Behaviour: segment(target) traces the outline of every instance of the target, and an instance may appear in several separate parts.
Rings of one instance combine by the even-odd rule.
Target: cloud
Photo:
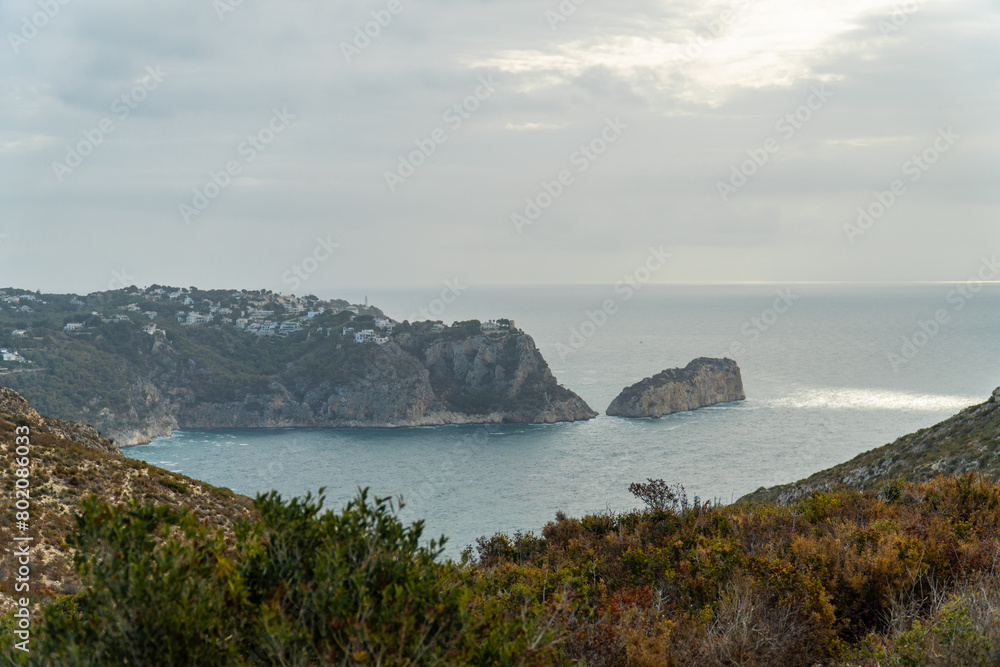
[[[559,11],[559,2],[402,2],[403,11],[371,29],[388,3],[323,4],[294,0],[277,5],[245,1],[220,18],[208,2],[70,2],[18,52],[0,53],[0,199],[8,271],[51,289],[88,291],[105,285],[110,267],[141,261],[148,281],[281,287],[280,274],[321,233],[333,233],[346,252],[313,278],[316,291],[347,285],[437,284],[461,267],[476,282],[593,282],[608,272],[593,261],[603,255],[610,266],[651,244],[675,244],[700,261],[678,259],[670,280],[923,278],[929,275],[964,278],[965,257],[1000,242],[991,217],[997,196],[997,6],[986,2],[918,3],[910,13],[891,3],[766,0],[665,3],[633,0],[615,4],[585,3],[554,26],[547,12]],[[949,126],[963,136],[856,248],[848,244],[841,229],[875,193],[899,176],[903,163]],[[599,134],[606,119],[619,117],[630,126],[523,235],[515,232],[510,218]],[[185,225],[177,208],[234,158],[242,172],[191,225]],[[448,135],[395,193],[387,188],[385,175],[440,127]],[[108,117],[116,129],[61,183],[52,168]],[[772,137],[781,147],[725,202],[716,187]],[[248,163],[238,147],[265,127],[275,108],[287,108],[297,119]],[[141,81],[150,65],[170,75],[121,120],[111,106]],[[480,76],[492,76],[503,85],[454,128],[446,115],[475,92]],[[804,106],[817,85],[826,85],[834,96],[787,137],[777,124]],[[0,24],[15,33],[37,5],[18,0],[0,7]],[[41,269],[16,247],[47,246],[52,265]],[[960,247],[940,260],[942,214]],[[374,34],[348,63],[343,50],[367,30]]]

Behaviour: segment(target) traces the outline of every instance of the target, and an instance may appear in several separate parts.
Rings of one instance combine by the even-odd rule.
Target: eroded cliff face
[[[634,418],[649,417],[656,418],[677,412],[686,411],[720,403],[746,400],[740,370],[736,362],[728,359],[697,358],[683,369],[668,369],[626,388],[616,397],[607,410],[607,415]]]
[[[478,423],[550,423],[591,419],[597,415],[579,396],[559,385],[530,337],[520,332],[452,338],[402,334],[394,342],[371,348],[360,369],[348,378],[325,372],[316,358],[298,359],[276,376],[260,379],[245,389],[225,389],[228,400],[212,400],[212,396],[199,396],[187,387],[186,377],[198,376],[202,385],[209,370],[192,366],[170,349],[156,349],[157,363],[150,377],[135,381],[129,389],[138,408],[127,415],[101,411],[94,423],[120,446],[139,444],[178,428],[230,429],[300,427],[398,427]]]

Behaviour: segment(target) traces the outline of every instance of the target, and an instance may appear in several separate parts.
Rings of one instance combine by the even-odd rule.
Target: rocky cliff
[[[607,409],[607,415],[633,418],[648,417],[658,418],[671,413],[692,410],[709,405],[746,399],[739,368],[735,361],[727,359],[697,358],[682,369],[668,369],[626,388],[614,400]]]
[[[768,488],[762,487],[740,500],[792,502],[815,491],[825,491],[841,486],[863,489],[877,489],[892,481],[923,482],[942,474],[956,475],[968,473],[977,473],[1000,481],[1000,388],[997,388],[986,402],[968,408],[938,424],[902,437],[891,443],[861,454],[850,460],[794,483]]]
[[[77,372],[63,374],[62,383],[39,385],[35,375],[14,388],[61,416],[91,423],[119,446],[138,444],[180,428],[397,427],[473,423],[547,423],[583,420],[597,416],[579,396],[559,385],[529,335],[515,331],[484,334],[476,327],[452,328],[436,334],[427,327],[415,327],[384,345],[358,344],[335,335],[293,346],[290,341],[253,341],[225,332],[198,332],[208,340],[195,350],[184,339],[150,341],[148,336],[130,337],[105,355],[75,354]],[[260,373],[264,362],[237,367],[230,359],[254,359],[262,356],[274,370]],[[278,345],[283,345],[279,359],[267,358]],[[105,378],[107,383],[95,387],[94,378]],[[73,340],[71,344],[81,348],[89,342]],[[68,356],[68,344],[60,353]],[[53,374],[60,364],[53,362]]]
[[[429,344],[425,337],[407,334],[386,345],[373,347],[361,373],[343,384],[320,377],[316,382],[304,376],[313,360],[307,358],[292,364],[267,385],[266,390],[247,394],[239,400],[224,402],[203,402],[183,392],[175,392],[167,418],[175,428],[368,427],[382,428],[475,423],[548,423],[585,420],[597,416],[579,396],[559,385],[530,337],[522,333],[466,336],[456,340],[433,340]]]

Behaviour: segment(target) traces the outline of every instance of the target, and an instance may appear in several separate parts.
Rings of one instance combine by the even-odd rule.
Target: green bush
[[[364,490],[339,513],[324,512],[322,495],[286,502],[273,492],[254,501],[260,520],[238,525],[234,544],[227,547],[223,532],[211,530],[191,513],[151,504],[112,507],[94,497],[85,500],[69,543],[78,550],[76,566],[86,590],[48,606],[34,631],[31,655],[7,657],[7,663],[45,665],[301,665],[334,664],[413,665],[436,664],[542,665],[558,663],[554,631],[545,625],[539,611],[511,616],[482,594],[477,582],[464,580],[461,566],[440,560],[444,538],[422,545],[422,521],[404,527],[390,498],[370,498]],[[13,626],[0,620],[0,635],[5,641]]]

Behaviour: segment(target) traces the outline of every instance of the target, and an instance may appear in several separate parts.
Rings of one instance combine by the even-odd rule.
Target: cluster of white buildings
[[[354,333],[354,339],[356,343],[375,343],[379,345],[382,345],[389,342],[389,338],[386,336],[381,336],[371,329],[365,329]]]
[[[374,323],[376,328],[380,330],[370,329],[364,329],[357,331],[352,327],[343,327],[341,335],[345,336],[353,335],[355,343],[361,344],[366,343],[374,343],[380,345],[388,343],[390,339],[388,335],[392,333],[397,323],[389,318],[376,318]],[[351,312],[351,309],[358,310],[354,306],[344,309]]]
[[[16,351],[6,348],[0,348],[0,356],[3,362],[8,362],[25,363],[26,359]]]
[[[484,332],[493,332],[513,330],[515,328],[513,320],[508,320],[504,319],[496,320],[492,319],[481,323],[481,330]]]

